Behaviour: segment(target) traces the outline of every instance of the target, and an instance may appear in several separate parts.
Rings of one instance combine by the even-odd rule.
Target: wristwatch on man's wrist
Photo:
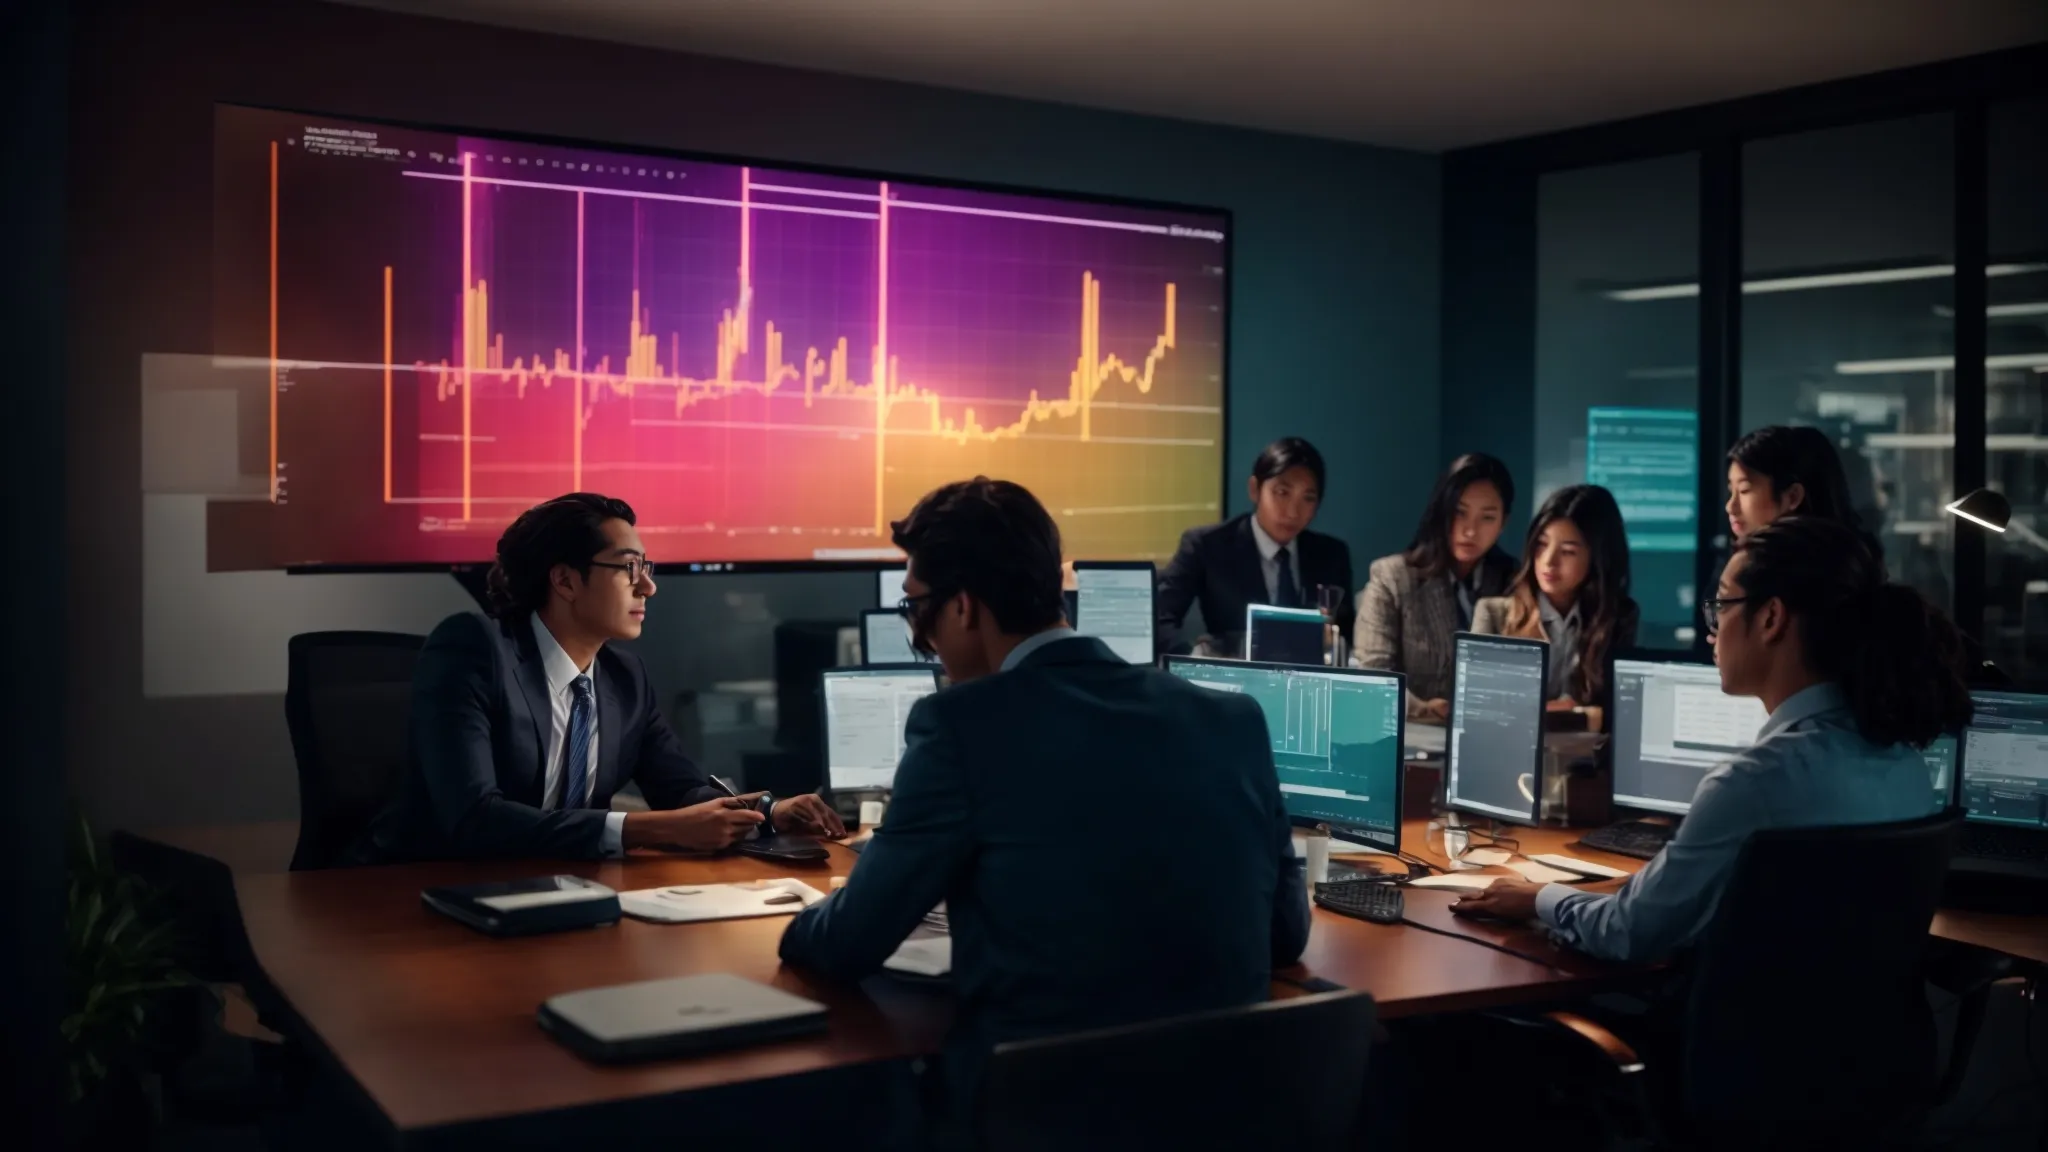
[[[761,828],[761,835],[776,835],[773,823],[773,810],[776,800],[772,793],[763,793],[756,802],[756,807],[763,817],[763,824]]]

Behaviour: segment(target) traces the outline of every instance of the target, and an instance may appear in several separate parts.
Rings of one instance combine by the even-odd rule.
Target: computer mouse
[[[798,893],[784,893],[767,898],[764,903],[768,905],[783,905],[801,902],[802,898]]]

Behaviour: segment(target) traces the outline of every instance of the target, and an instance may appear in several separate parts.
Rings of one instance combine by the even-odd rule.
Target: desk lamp
[[[1945,512],[2003,535],[2009,530],[2042,551],[2048,552],[2048,540],[2022,522],[2012,521],[2009,501],[2000,493],[1988,488],[1980,488],[1945,506]]]

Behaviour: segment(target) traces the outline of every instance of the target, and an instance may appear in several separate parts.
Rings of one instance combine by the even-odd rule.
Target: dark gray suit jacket
[[[398,794],[351,855],[355,863],[467,857],[598,858],[605,818],[614,793],[629,780],[637,782],[651,809],[671,809],[723,796],[683,752],[657,701],[644,666],[636,656],[610,645],[601,649],[593,666],[598,722],[598,764],[588,808],[544,810],[545,752],[552,720],[546,678],[529,616],[501,624],[477,612],[446,618],[430,635],[420,656],[413,682],[410,761]]]
[[[1195,686],[1159,670],[1125,664],[1094,638],[1049,642],[1009,671],[955,686],[919,701],[911,711],[892,802],[845,888],[797,916],[781,939],[782,959],[850,982],[871,975],[941,899],[947,903],[960,1011],[949,1051],[949,1077],[957,1092],[971,1092],[982,1058],[998,1042],[1265,1000],[1273,967],[1295,962],[1307,942],[1308,910],[1302,865],[1294,853],[1262,712],[1252,700]],[[1167,855],[1161,839],[1198,839],[1199,851]]]
[[[1423,580],[1402,553],[1379,558],[1370,565],[1367,585],[1358,594],[1359,608],[1353,638],[1352,664],[1357,667],[1398,671],[1406,675],[1410,716],[1426,701],[1449,698],[1453,683],[1453,637],[1460,625],[1457,591],[1449,576]],[[1497,596],[1506,591],[1514,575],[1516,561],[1494,548],[1480,560],[1479,597]]]

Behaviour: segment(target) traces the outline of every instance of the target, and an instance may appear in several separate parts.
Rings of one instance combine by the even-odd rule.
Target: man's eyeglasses
[[[1718,634],[1721,614],[1728,607],[1748,602],[1752,598],[1748,596],[1734,596],[1732,597],[1708,598],[1700,602],[1707,636],[1711,638]]]
[[[653,578],[657,566],[650,560],[638,557],[632,557],[623,562],[607,562],[594,560],[590,561],[591,566],[627,572],[630,584],[638,584],[643,577]]]
[[[936,652],[925,638],[918,621],[927,603],[945,600],[945,597],[936,592],[928,592],[921,594],[904,596],[898,602],[897,611],[904,619],[910,634],[910,648],[919,661],[929,661],[936,658]]]
[[[923,604],[937,598],[935,593],[928,592],[920,595],[906,595],[899,600],[896,611],[907,620],[913,620],[920,611]]]

